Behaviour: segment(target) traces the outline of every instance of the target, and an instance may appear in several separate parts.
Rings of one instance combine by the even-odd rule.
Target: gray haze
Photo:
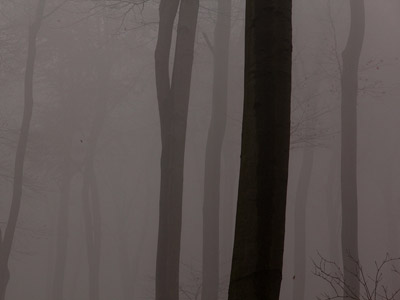
[[[6,294],[6,300],[100,300],[155,299],[156,262],[159,214],[161,134],[154,59],[159,23],[159,0],[138,1],[78,1],[46,0],[37,39],[33,83],[33,111],[25,160],[21,204],[9,261],[10,278]],[[305,250],[304,257],[305,299],[314,299],[330,287],[314,274],[313,260],[319,261],[318,254],[341,265],[340,146],[340,91],[341,53],[345,46],[349,28],[349,0],[300,0],[293,3],[292,131],[281,300],[293,299],[294,283],[302,277],[295,273],[295,222],[296,200],[302,187],[306,195],[303,217],[305,224]],[[399,102],[400,68],[400,2],[392,0],[365,0],[366,27],[359,68],[357,152],[358,229],[359,259],[366,272],[374,273],[375,261],[381,261],[388,252],[391,257],[400,257],[400,184],[400,134]],[[202,279],[203,211],[206,146],[212,112],[215,31],[218,15],[218,0],[201,0],[196,31],[185,144],[180,265],[180,299],[201,299]],[[24,107],[24,82],[28,49],[28,29],[37,19],[37,0],[0,0],[0,226],[3,234],[7,225],[14,183],[14,163]],[[243,97],[244,41],[244,0],[231,0],[228,75],[226,123],[222,141],[219,201],[219,272],[219,299],[227,299],[233,241],[234,221],[239,175]],[[307,187],[300,186],[303,160],[310,163]],[[177,24],[175,20],[170,55],[170,74],[173,65]],[[99,296],[90,295],[90,281],[98,283]],[[400,289],[399,280],[387,278],[391,289]],[[98,278],[88,276],[98,267]]]

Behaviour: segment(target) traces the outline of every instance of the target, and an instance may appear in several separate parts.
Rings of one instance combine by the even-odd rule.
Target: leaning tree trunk
[[[179,269],[182,209],[184,158],[188,110],[195,37],[199,4],[199,0],[162,0],[160,4],[160,20],[158,37],[155,55],[156,84],[160,118],[162,147],[161,162],[160,202],[159,211],[159,225],[156,268],[156,300],[175,300],[179,298]],[[177,27],[177,35],[171,84],[169,76],[169,61],[173,24],[179,7],[179,19]]]
[[[350,0],[351,17],[350,32],[346,46],[342,54],[343,64],[343,68],[341,76],[341,96],[342,100],[341,107],[341,174],[342,219],[342,252],[344,275],[344,283],[348,288],[345,292],[345,297],[348,298],[354,297],[358,298],[359,294],[359,271],[357,267],[359,258],[358,255],[358,215],[357,182],[357,104],[358,82],[358,68],[364,36],[365,26],[365,21],[364,0]]]
[[[202,300],[218,300],[220,265],[220,252],[219,225],[220,201],[221,154],[226,125],[227,105],[228,77],[229,53],[231,13],[231,0],[218,0],[217,18],[214,36],[214,46],[213,50],[214,60],[213,83],[212,106],[212,113],[206,148],[204,186],[203,219],[203,256],[202,279]]]
[[[288,172],[290,129],[291,67],[292,40],[291,11],[292,5],[291,0],[248,0],[246,4],[245,79],[245,89],[243,122],[241,164],[235,238],[229,292],[229,300],[278,300],[282,275],[282,267],[285,225],[286,196]]]
[[[24,109],[20,135],[17,147],[14,168],[14,177],[12,199],[8,221],[3,238],[0,229],[0,300],[4,300],[8,283],[10,276],[8,267],[8,263],[14,237],[21,204],[23,181],[23,173],[25,157],[27,146],[29,131],[33,108],[33,81],[36,56],[36,41],[41,25],[46,0],[39,0],[37,6],[33,22],[29,25],[28,40],[28,50],[24,84]]]

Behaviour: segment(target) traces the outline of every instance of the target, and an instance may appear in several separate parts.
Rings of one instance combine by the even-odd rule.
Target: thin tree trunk
[[[282,275],[283,248],[284,244],[286,200],[290,135],[291,65],[292,39],[291,12],[292,4],[290,0],[247,0],[246,5],[245,80],[245,90],[243,120],[241,164],[234,247],[229,292],[229,300],[278,300]]]
[[[313,99],[313,93],[319,89],[318,83],[312,82],[307,82],[305,92],[303,96],[304,104],[305,116],[302,133],[304,142],[304,145],[302,161],[297,188],[295,205],[294,226],[294,266],[293,289],[293,300],[304,300],[306,283],[306,232],[306,215],[310,184],[314,160],[314,148],[313,141],[307,140],[315,130],[315,126],[317,121],[317,105]],[[305,77],[307,72],[303,62],[300,57],[299,66],[299,70],[298,79]]]
[[[63,172],[60,190],[60,194],[61,194],[59,206],[58,215],[56,251],[56,257],[52,290],[51,296],[52,294],[51,300],[64,300],[63,292],[65,273],[67,255],[68,241],[68,226],[69,212],[70,192],[72,175],[71,172],[71,164],[70,153],[71,141],[70,136],[66,138],[66,143],[64,153]]]
[[[358,68],[364,36],[365,26],[364,0],[350,0],[351,19],[350,32],[346,46],[342,54],[343,64],[343,69],[341,79],[341,95],[342,99],[341,116],[342,135],[341,136],[341,186],[342,208],[342,253],[345,285],[349,287],[345,294],[346,298],[359,296],[359,272],[357,265],[359,259],[358,254],[358,210],[357,187],[357,104],[358,82]]]
[[[46,0],[39,0],[37,5],[33,22],[29,27],[28,38],[28,50],[24,84],[24,109],[20,135],[17,147],[14,168],[14,177],[12,199],[7,226],[3,237],[0,229],[0,300],[5,300],[6,290],[10,276],[8,266],[9,258],[12,246],[19,213],[21,204],[23,181],[23,172],[29,132],[33,108],[33,81],[36,56],[36,41],[41,25]]]
[[[98,54],[99,55],[96,66],[98,92],[96,105],[93,122],[91,128],[87,141],[87,146],[84,160],[83,171],[82,194],[81,192],[85,233],[86,237],[86,245],[88,265],[89,300],[100,300],[100,288],[99,284],[102,234],[101,225],[101,210],[94,161],[97,146],[101,131],[103,127],[107,113],[108,88],[108,84],[111,68],[111,64],[108,59],[109,52],[105,51],[102,55]]]
[[[119,217],[118,224],[118,254],[118,259],[120,267],[121,273],[121,280],[123,295],[125,300],[129,300],[134,299],[134,292],[135,282],[133,282],[132,273],[132,261],[131,263],[129,248],[127,240],[127,236],[125,228],[125,224],[124,220]]]
[[[86,238],[88,264],[89,288],[89,300],[98,300],[100,296],[99,287],[100,257],[101,259],[101,240],[102,236],[101,227],[101,220],[100,201],[98,193],[97,181],[94,166],[94,160],[98,139],[103,126],[107,110],[107,103],[106,88],[100,88],[100,99],[96,110],[95,117],[90,134],[88,138],[88,148],[85,156],[82,189],[82,196],[84,223]],[[108,79],[109,67],[105,70],[100,70],[101,73],[106,72],[100,75],[99,85],[105,85]]]
[[[159,111],[162,149],[161,158],[161,166],[159,212],[158,242],[157,247],[156,272],[156,281],[155,286],[156,300],[162,300],[177,299],[178,295],[178,283],[169,287],[168,275],[172,276],[169,272],[168,260],[169,256],[168,250],[170,241],[169,234],[169,209],[170,196],[168,195],[171,178],[168,173],[168,165],[170,158],[169,134],[172,134],[170,127],[172,115],[172,95],[170,83],[169,66],[173,27],[179,4],[179,0],[161,0],[159,8],[159,26],[157,43],[155,53],[155,69],[157,96]],[[172,295],[167,293],[170,287]]]
[[[326,185],[327,187],[327,215],[328,219],[329,239],[329,244],[330,260],[339,264],[340,262],[340,224],[339,226],[340,218],[340,197],[339,184],[337,181],[339,180],[338,173],[338,156],[336,150],[332,150],[334,151],[331,158],[330,163],[328,176]]]
[[[312,146],[305,146],[303,153],[303,158],[299,178],[296,196],[295,211],[295,224],[294,237],[295,235],[294,251],[295,255],[294,260],[294,269],[293,298],[295,300],[304,300],[305,294],[306,272],[306,210],[310,184],[314,158],[314,151]]]
[[[397,224],[398,216],[398,209],[397,200],[394,194],[394,178],[396,178],[394,172],[394,166],[393,162],[398,152],[398,147],[392,147],[393,154],[387,156],[388,160],[386,164],[386,169],[385,174],[382,174],[380,187],[386,209],[386,224],[387,228],[386,232],[387,236],[387,253],[392,257],[398,257],[399,253],[398,234]],[[390,279],[389,278],[392,287],[398,286],[398,278],[397,274],[391,274]]]
[[[87,250],[88,266],[89,290],[89,300],[99,300],[99,274],[101,247],[101,221],[99,207],[99,201],[97,192],[97,188],[93,164],[93,158],[88,156],[85,166],[82,193],[84,224],[85,229]]]
[[[219,218],[220,210],[220,188],[221,166],[221,154],[226,125],[227,105],[228,76],[231,11],[231,0],[218,0],[217,19],[214,35],[214,60],[212,108],[212,113],[206,148],[204,187],[203,218],[203,257],[202,280],[202,300],[217,300],[219,288],[220,260]]]
[[[143,249],[148,230],[149,212],[150,201],[146,201],[146,209],[144,217],[144,224],[143,224],[139,242],[132,258],[130,254],[128,245],[127,240],[127,234],[124,234],[125,230],[125,223],[123,219],[119,220],[118,228],[119,228],[118,232],[120,233],[119,238],[118,248],[119,252],[119,260],[121,271],[121,279],[124,298],[125,300],[129,300],[134,299],[136,290],[135,288],[138,276],[139,266],[140,260],[143,254]],[[116,217],[119,217],[118,213]]]
[[[182,203],[184,160],[188,107],[194,51],[194,44],[199,4],[199,0],[162,0],[160,4],[160,20],[158,38],[155,54],[156,83],[160,117],[162,147],[161,160],[161,173],[159,219],[159,225],[156,268],[156,300],[175,300],[179,298],[179,269],[180,247],[182,215]],[[173,25],[177,11],[180,4],[174,63],[171,84],[169,78],[169,58]]]
[[[229,165],[231,166],[227,166],[226,173],[223,179],[224,179],[225,185],[223,182],[222,186],[225,186],[224,192],[222,194],[224,195],[222,203],[223,210],[221,212],[222,223],[220,232],[222,236],[221,239],[222,244],[221,247],[221,275],[223,276],[222,280],[224,280],[225,276],[230,274],[232,257],[234,234],[234,228],[235,224],[234,220],[235,216],[235,199],[237,192],[238,175],[236,172],[235,166]],[[232,162],[232,157],[226,156],[225,158],[227,163]]]

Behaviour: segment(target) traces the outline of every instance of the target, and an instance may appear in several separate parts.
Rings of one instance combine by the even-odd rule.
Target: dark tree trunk
[[[199,4],[199,0],[162,0],[160,4],[160,20],[158,38],[155,54],[155,63],[157,94],[160,118],[162,147],[161,162],[160,202],[159,211],[159,225],[156,268],[156,300],[174,300],[179,299],[179,268],[182,210],[183,175],[184,167],[184,158],[188,108],[194,51],[194,44]],[[177,12],[180,5],[174,61],[171,84],[169,76],[169,58],[173,25]]]
[[[364,0],[350,0],[351,19],[350,32],[346,46],[342,54],[343,64],[343,69],[341,79],[341,95],[342,99],[341,108],[341,125],[342,129],[341,142],[341,186],[342,208],[342,253],[345,285],[349,287],[345,294],[349,298],[350,296],[358,298],[359,292],[358,270],[357,265],[359,259],[358,254],[358,215],[357,182],[357,104],[358,82],[358,69],[360,56],[363,43],[365,27],[365,21]]]
[[[29,131],[33,108],[33,82],[36,54],[36,41],[41,25],[46,0],[39,0],[37,5],[33,22],[29,25],[28,40],[28,50],[24,84],[24,108],[20,135],[17,146],[14,169],[14,177],[12,199],[7,226],[3,237],[0,230],[0,238],[2,238],[0,242],[0,300],[5,300],[6,290],[10,276],[8,267],[8,263],[14,237],[21,204],[23,181],[23,173],[25,157],[27,146]]]
[[[247,0],[246,4],[245,83],[241,163],[235,237],[229,293],[229,300],[278,300],[282,275],[282,267],[285,225],[286,196],[288,171],[290,132],[291,66],[292,41],[291,12],[291,0]]]
[[[220,196],[221,158],[221,154],[226,125],[227,105],[228,77],[229,53],[231,13],[231,0],[218,0],[217,20],[214,35],[214,51],[213,49],[214,59],[212,107],[212,113],[206,148],[204,187],[203,218],[203,257],[202,280],[202,300],[218,300],[220,266],[219,251],[220,240],[219,235]]]

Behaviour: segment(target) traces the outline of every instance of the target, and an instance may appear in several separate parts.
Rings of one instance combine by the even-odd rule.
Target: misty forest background
[[[0,0],[0,278],[0,294],[6,290],[5,299],[57,300],[156,299],[156,277],[171,287],[176,283],[177,291],[161,285],[157,289],[180,293],[179,299],[202,300],[227,299],[232,255],[241,148],[244,77],[245,0],[212,0],[186,1],[173,14],[175,0],[169,2],[152,0],[106,0],[102,1],[50,0]],[[293,3],[293,32],[291,134],[284,259],[280,300],[314,299],[330,289],[318,268],[320,260],[342,264],[341,153],[341,93],[345,63],[341,57],[349,35],[350,21],[364,16],[351,14],[348,0],[300,0]],[[400,88],[400,2],[392,0],[365,0],[365,30],[358,69],[356,136],[351,138],[356,145],[358,207],[346,209],[344,214],[357,222],[349,239],[358,240],[358,255],[365,274],[373,274],[380,261],[400,256],[400,134],[399,102]],[[182,218],[162,219],[160,209],[170,209],[173,216],[180,216],[180,208],[159,205],[170,185],[178,187],[172,197],[182,200]],[[400,289],[399,273],[388,270],[384,276],[390,290]],[[157,254],[157,247],[169,233],[173,243]],[[174,107],[162,103],[173,94],[178,100]],[[172,254],[180,270],[162,260]],[[165,264],[165,273],[156,274],[156,262]],[[24,154],[25,142],[27,146],[23,166],[17,162]],[[194,50],[193,67],[191,63],[191,46]],[[22,182],[22,192],[15,185]],[[177,165],[166,165],[173,159]]]

